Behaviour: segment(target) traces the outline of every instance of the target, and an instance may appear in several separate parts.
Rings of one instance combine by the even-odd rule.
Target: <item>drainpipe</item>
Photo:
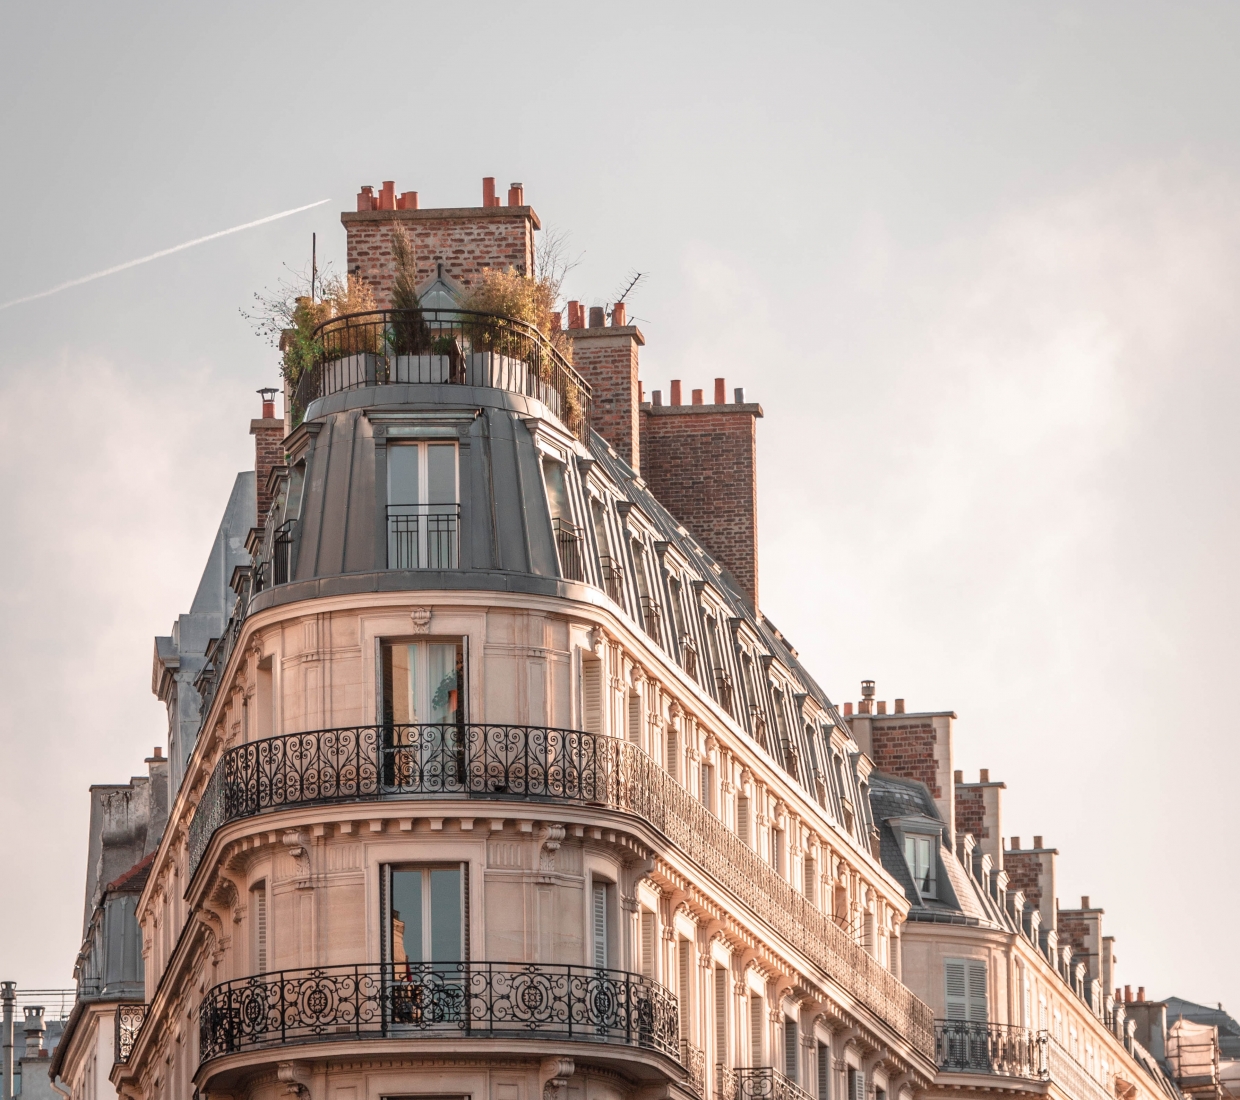
[[[3,1006],[3,1100],[13,1100],[14,1092],[14,1008],[16,983],[11,981],[0,982],[0,1000]]]

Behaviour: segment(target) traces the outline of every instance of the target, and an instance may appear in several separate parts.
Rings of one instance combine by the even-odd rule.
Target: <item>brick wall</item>
[[[920,781],[926,785],[934,799],[941,800],[943,796],[939,783],[938,736],[931,720],[913,720],[899,723],[874,723],[871,734],[874,763],[877,768],[894,776]]]
[[[1036,909],[1041,909],[1043,897],[1042,882],[1042,859],[1036,852],[1013,850],[1008,849],[1004,856],[1004,867],[1009,877],[1009,889],[1023,891],[1027,904]],[[960,812],[959,791],[957,797],[958,817]],[[959,830],[967,831],[962,824]]]
[[[268,477],[273,467],[284,463],[285,455],[283,444],[285,433],[285,423],[283,419],[253,419],[250,430],[255,439],[255,466],[257,485],[257,513],[254,526],[261,526],[271,505],[272,499],[266,489]]]
[[[976,840],[989,839],[990,833],[986,822],[984,789],[957,784],[955,790],[956,831],[960,834],[972,834]]]
[[[755,608],[758,601],[758,566],[756,516],[756,418],[762,416],[760,405],[641,406],[641,473],[654,495],[703,545],[729,571]]]
[[[1060,946],[1070,946],[1074,956],[1090,955],[1088,940],[1090,929],[1090,922],[1084,918],[1070,915],[1064,911],[1060,911],[1057,923],[1058,938]]]
[[[618,326],[568,330],[573,342],[573,366],[592,387],[592,426],[634,470],[641,470],[639,364],[638,348],[644,344],[644,338],[636,326]]]
[[[418,210],[374,210],[342,213],[341,218],[347,234],[347,271],[358,274],[372,286],[378,307],[388,307],[395,273],[391,240],[394,229],[404,229],[415,257],[418,284],[436,276],[438,263],[443,262],[445,274],[469,288],[486,268],[507,269],[510,265],[523,273],[533,272],[534,232],[541,226],[531,206]]]

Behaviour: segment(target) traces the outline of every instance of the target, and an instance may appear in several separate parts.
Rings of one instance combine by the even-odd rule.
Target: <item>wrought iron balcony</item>
[[[564,578],[579,581],[584,580],[583,560],[582,556],[583,534],[581,527],[557,516],[553,521],[554,532],[561,569],[561,573]]]
[[[122,1063],[127,1061],[149,1011],[149,1004],[118,1004],[115,1019],[115,1061]]]
[[[413,570],[426,569],[455,569],[458,565],[460,504],[426,504],[422,505],[387,505],[388,546],[387,565],[389,569]]]
[[[706,1063],[705,1052],[686,1039],[682,1038],[679,1045],[680,1051],[680,1061],[688,1073],[688,1085],[701,1097],[706,1097],[705,1087]]]
[[[365,964],[276,972],[223,983],[208,992],[200,1008],[200,1049],[202,1062],[248,1049],[322,1042],[428,1036],[575,1041],[630,1046],[679,1058],[677,1002],[673,993],[647,978],[625,972],[565,965],[467,961],[463,962]]]
[[[661,612],[659,604],[653,597],[643,595],[640,599],[643,626],[646,633],[658,643],[660,639],[660,628],[659,628]]]
[[[366,726],[285,735],[236,746],[223,754],[196,810],[189,831],[189,872],[193,877],[217,828],[231,821],[301,805],[349,801],[428,798],[511,799],[596,804],[627,814],[658,832],[691,863],[927,1057],[936,1049],[930,1009],[786,880],[641,749],[628,741],[579,731],[537,727],[478,725]]]
[[[815,1100],[812,1096],[780,1071],[770,1067],[741,1068],[733,1069],[717,1063],[716,1070],[717,1093],[720,1100]]]
[[[352,388],[400,384],[437,384],[497,388],[538,399],[578,438],[588,444],[591,415],[591,389],[548,338],[533,326],[511,318],[465,310],[377,310],[335,318],[315,327],[313,361],[294,385],[292,402],[295,416],[301,418],[313,400]]]
[[[1016,1077],[1042,1081],[1047,1075],[1047,1037],[1045,1032],[1017,1026],[958,1020],[935,1020],[935,1061],[941,1071]]]
[[[610,555],[600,555],[600,565],[604,589],[610,598],[618,604],[624,606],[623,579],[623,567],[621,562]]]

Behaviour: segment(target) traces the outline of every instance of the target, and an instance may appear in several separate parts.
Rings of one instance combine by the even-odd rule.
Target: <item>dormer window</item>
[[[431,443],[399,443],[388,447],[388,495],[387,512],[389,569],[456,569],[458,555],[459,499],[457,446],[455,442]]]
[[[905,859],[922,899],[937,899],[937,854],[935,850],[937,843],[935,838],[913,834],[906,834],[904,840]]]

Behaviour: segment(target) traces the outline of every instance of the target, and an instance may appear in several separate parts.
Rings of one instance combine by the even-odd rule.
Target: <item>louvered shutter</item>
[[[652,979],[656,978],[655,965],[656,931],[655,926],[655,915],[652,911],[643,909],[641,913],[641,966],[643,976]]]
[[[831,1055],[829,1046],[820,1042],[817,1045],[817,1088],[818,1100],[829,1100],[830,1064]]]
[[[606,897],[606,883],[593,883],[593,966],[604,969],[607,965]]]
[[[798,1028],[796,1020],[789,1017],[784,1017],[784,1073],[787,1078],[795,1083],[798,1079]]]
[[[691,970],[690,943],[682,938],[677,940],[678,986],[680,1038],[687,1041],[690,1039],[690,976]]]
[[[750,798],[744,795],[739,795],[737,802],[737,833],[740,839],[746,843],[750,843]]]
[[[965,961],[948,959],[945,963],[945,996],[946,1018],[950,1020],[968,1020],[968,1009],[965,966]]]
[[[715,1061],[721,1065],[728,1065],[727,1050],[727,996],[728,974],[724,968],[716,966],[714,970],[715,1053]]]
[[[764,1065],[764,1045],[763,1041],[764,1025],[764,1003],[761,997],[751,994],[749,1000],[751,1037],[751,1066],[758,1067]]]
[[[968,960],[967,965],[967,983],[968,1017],[969,1021],[986,1022],[988,1014],[987,981],[987,968],[984,960]]]
[[[267,967],[267,904],[266,887],[265,882],[260,884],[254,891],[255,913],[255,940],[257,972],[261,974],[266,973]]]
[[[673,728],[669,728],[666,739],[666,770],[673,779],[678,779],[678,763],[679,755],[677,731]]]
[[[603,731],[602,682],[602,662],[595,658],[583,657],[582,668],[582,700],[583,726],[586,731],[601,735]]]
[[[854,1095],[852,1100],[865,1100],[866,1094],[866,1089],[865,1076],[863,1071],[857,1070],[854,1076]]]
[[[641,744],[642,706],[640,694],[635,690],[630,690],[628,694],[627,719],[627,739],[634,744]]]

